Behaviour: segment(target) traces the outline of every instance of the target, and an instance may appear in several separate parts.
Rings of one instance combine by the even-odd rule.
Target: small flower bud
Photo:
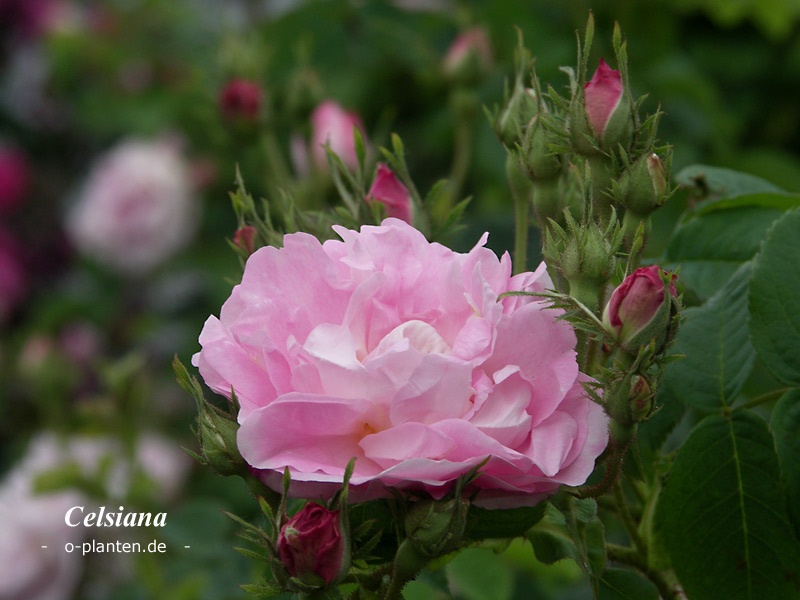
[[[629,401],[631,414],[635,422],[640,422],[646,420],[653,414],[655,397],[652,389],[648,381],[643,377],[639,375],[634,375],[631,380],[630,397]]]
[[[619,183],[619,192],[615,194],[619,202],[627,209],[642,218],[648,216],[666,200],[668,188],[668,177],[664,164],[659,156],[653,152],[641,157],[625,171]]]
[[[542,116],[535,116],[526,128],[523,141],[524,159],[527,170],[532,180],[537,181],[547,180],[555,178],[563,171],[563,167],[560,156],[551,150],[549,146],[549,133],[542,120]]]
[[[233,239],[233,244],[247,256],[251,255],[255,250],[255,240],[257,233],[257,231],[255,227],[246,224],[235,231]]]
[[[247,122],[255,121],[258,117],[262,102],[262,89],[257,83],[246,79],[233,79],[227,83],[220,93],[219,98],[220,110],[225,118]]]
[[[667,273],[656,265],[640,268],[630,275],[614,290],[603,314],[603,322],[607,330],[615,336],[624,350],[632,354],[636,354],[641,346],[654,342],[656,351],[661,351],[674,334],[672,325],[674,317],[678,311],[677,292],[674,283],[675,275]]]
[[[408,190],[404,184],[400,182],[393,171],[381,162],[377,167],[375,177],[366,198],[367,203],[379,202],[385,206],[387,216],[400,219],[410,224],[412,223],[412,201]]]
[[[331,511],[317,503],[309,502],[282,527],[277,542],[278,555],[290,576],[303,580],[305,584],[316,585],[318,577],[327,585],[333,584],[348,571],[349,563],[346,536],[341,527],[340,511]]]
[[[205,402],[200,408],[198,416],[198,435],[200,442],[202,455],[209,467],[217,473],[224,476],[242,474],[247,472],[247,466],[238,449],[237,440],[237,433],[239,426],[235,419],[209,403]]]
[[[468,85],[480,81],[490,70],[492,62],[492,49],[486,31],[479,26],[465,31],[458,36],[448,50],[443,61],[442,68],[446,78],[453,82]]]
[[[493,125],[496,134],[500,140],[506,147],[511,149],[522,143],[525,129],[539,111],[535,91],[531,88],[524,87],[521,81],[517,81],[512,94],[506,105],[500,112]]]
[[[412,505],[406,517],[405,525],[408,538],[423,555],[433,558],[453,550],[460,544],[466,525],[466,517],[470,502],[461,498],[452,498],[448,500],[425,500]]]

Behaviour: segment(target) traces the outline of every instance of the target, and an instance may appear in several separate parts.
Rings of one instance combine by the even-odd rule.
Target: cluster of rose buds
[[[648,418],[657,407],[655,397],[660,369],[680,322],[680,304],[674,276],[655,265],[639,267],[650,232],[650,215],[669,198],[670,148],[656,146],[656,132],[660,113],[641,119],[628,80],[626,47],[617,26],[613,37],[616,69],[600,57],[595,73],[589,78],[589,55],[593,34],[593,21],[590,17],[584,40],[578,44],[578,68],[565,70],[570,74],[569,94],[564,96],[537,80],[530,53],[519,43],[516,75],[503,104],[492,116],[495,132],[508,151],[509,181],[517,208],[517,219],[526,218],[530,208],[542,237],[542,251],[563,304],[584,319],[577,346],[583,369],[600,381],[597,397],[611,418],[611,447],[615,447],[620,460],[635,432],[636,424]],[[525,234],[528,226],[517,224],[517,235]]]

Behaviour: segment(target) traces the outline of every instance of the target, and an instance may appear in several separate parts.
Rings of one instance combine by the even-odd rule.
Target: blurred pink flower
[[[27,157],[19,150],[10,146],[0,146],[0,214],[7,213],[18,207],[24,200],[30,186],[30,171]]]
[[[490,69],[492,62],[492,48],[486,30],[481,27],[474,27],[463,32],[456,38],[448,50],[443,61],[443,70],[448,76],[456,77],[460,75],[469,76],[484,74]]]
[[[394,172],[382,163],[378,163],[376,174],[371,187],[367,195],[367,202],[379,202],[387,208],[386,216],[400,219],[408,223],[412,223],[412,201],[408,189],[397,178]]]
[[[357,126],[363,134],[364,128],[358,115],[345,110],[337,103],[331,100],[327,100],[319,105],[314,111],[311,116],[312,133],[311,150],[314,161],[318,168],[326,169],[328,165],[326,153],[323,146],[327,143],[349,168],[354,168],[358,165],[353,134]]]
[[[188,243],[195,229],[200,204],[193,195],[190,171],[176,144],[166,140],[150,141],[131,139],[121,143],[101,158],[93,168],[78,200],[67,217],[66,230],[72,242],[83,254],[125,274],[142,274],[161,264]]]
[[[238,444],[243,457],[270,486],[280,489],[283,470],[290,467],[294,494],[313,499],[330,496],[341,484],[347,462],[356,457],[350,498],[357,501],[388,495],[387,487],[427,492],[438,499],[449,491],[458,477],[488,459],[472,486],[478,504],[495,508],[535,504],[562,485],[584,483],[607,442],[607,419],[601,407],[588,399],[576,360],[575,335],[570,325],[534,297],[497,297],[508,290],[542,291],[552,286],[543,263],[536,271],[512,276],[509,255],[499,258],[485,246],[486,234],[470,252],[462,255],[433,242],[403,221],[388,218],[381,226],[363,226],[360,232],[334,227],[343,240],[321,242],[304,232],[285,236],[283,248],[263,247],[250,256],[241,282],[223,306],[219,318],[209,317],[199,338],[203,349],[192,358],[206,382],[216,392],[229,397],[233,388],[240,402]]]

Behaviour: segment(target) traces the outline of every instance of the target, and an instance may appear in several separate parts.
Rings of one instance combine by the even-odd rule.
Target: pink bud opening
[[[323,146],[327,143],[349,168],[357,168],[357,158],[354,139],[354,128],[358,127],[363,132],[364,128],[359,117],[355,113],[346,111],[336,102],[329,100],[319,105],[311,115],[312,135],[312,153],[316,165],[320,168],[327,168],[327,156]]]
[[[291,576],[300,578],[304,575],[314,574],[320,577],[328,584],[333,583],[338,577],[343,566],[345,551],[345,542],[339,528],[339,511],[330,511],[324,507],[310,501],[282,527],[277,541],[278,551],[281,560]]]
[[[401,219],[410,224],[412,223],[411,198],[408,190],[403,183],[398,180],[394,172],[382,163],[377,166],[376,176],[366,197],[367,202],[379,202],[385,205],[387,210],[387,216]]]
[[[597,139],[602,141],[607,125],[612,115],[623,98],[623,89],[620,71],[611,69],[601,57],[597,70],[591,80],[584,85],[585,104],[585,111],[590,125]]]

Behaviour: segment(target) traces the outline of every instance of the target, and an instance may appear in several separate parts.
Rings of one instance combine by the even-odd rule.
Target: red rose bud
[[[244,252],[248,256],[252,254],[255,250],[255,242],[257,231],[255,227],[247,225],[239,228],[235,233],[233,239],[233,244]]]
[[[670,331],[673,318],[678,311],[677,292],[674,284],[675,274],[669,275],[657,265],[640,268],[626,278],[614,291],[604,311],[603,322],[607,330],[615,336],[624,350],[632,354],[637,353],[640,347],[654,340],[657,352],[661,350],[672,335]]]
[[[443,69],[445,76],[452,81],[466,84],[476,82],[490,70],[492,61],[492,49],[486,32],[483,28],[477,27],[468,30],[459,35],[450,47],[443,61]]]
[[[340,511],[330,511],[324,507],[313,502],[309,502],[282,527],[277,542],[278,554],[289,575],[313,584],[316,577],[321,578],[329,586],[348,570],[348,566],[346,540],[340,529]]]
[[[30,171],[28,161],[22,152],[12,147],[6,146],[0,146],[0,214],[10,212],[19,206],[24,200],[30,186]]]
[[[378,202],[386,207],[388,217],[398,218],[410,224],[412,223],[412,201],[408,190],[403,183],[398,180],[394,172],[381,162],[377,168],[376,174],[366,199],[367,203]]]
[[[259,116],[262,100],[262,90],[260,86],[252,81],[244,79],[235,79],[228,82],[220,93],[219,100],[220,109],[226,118],[247,121],[254,121]]]

